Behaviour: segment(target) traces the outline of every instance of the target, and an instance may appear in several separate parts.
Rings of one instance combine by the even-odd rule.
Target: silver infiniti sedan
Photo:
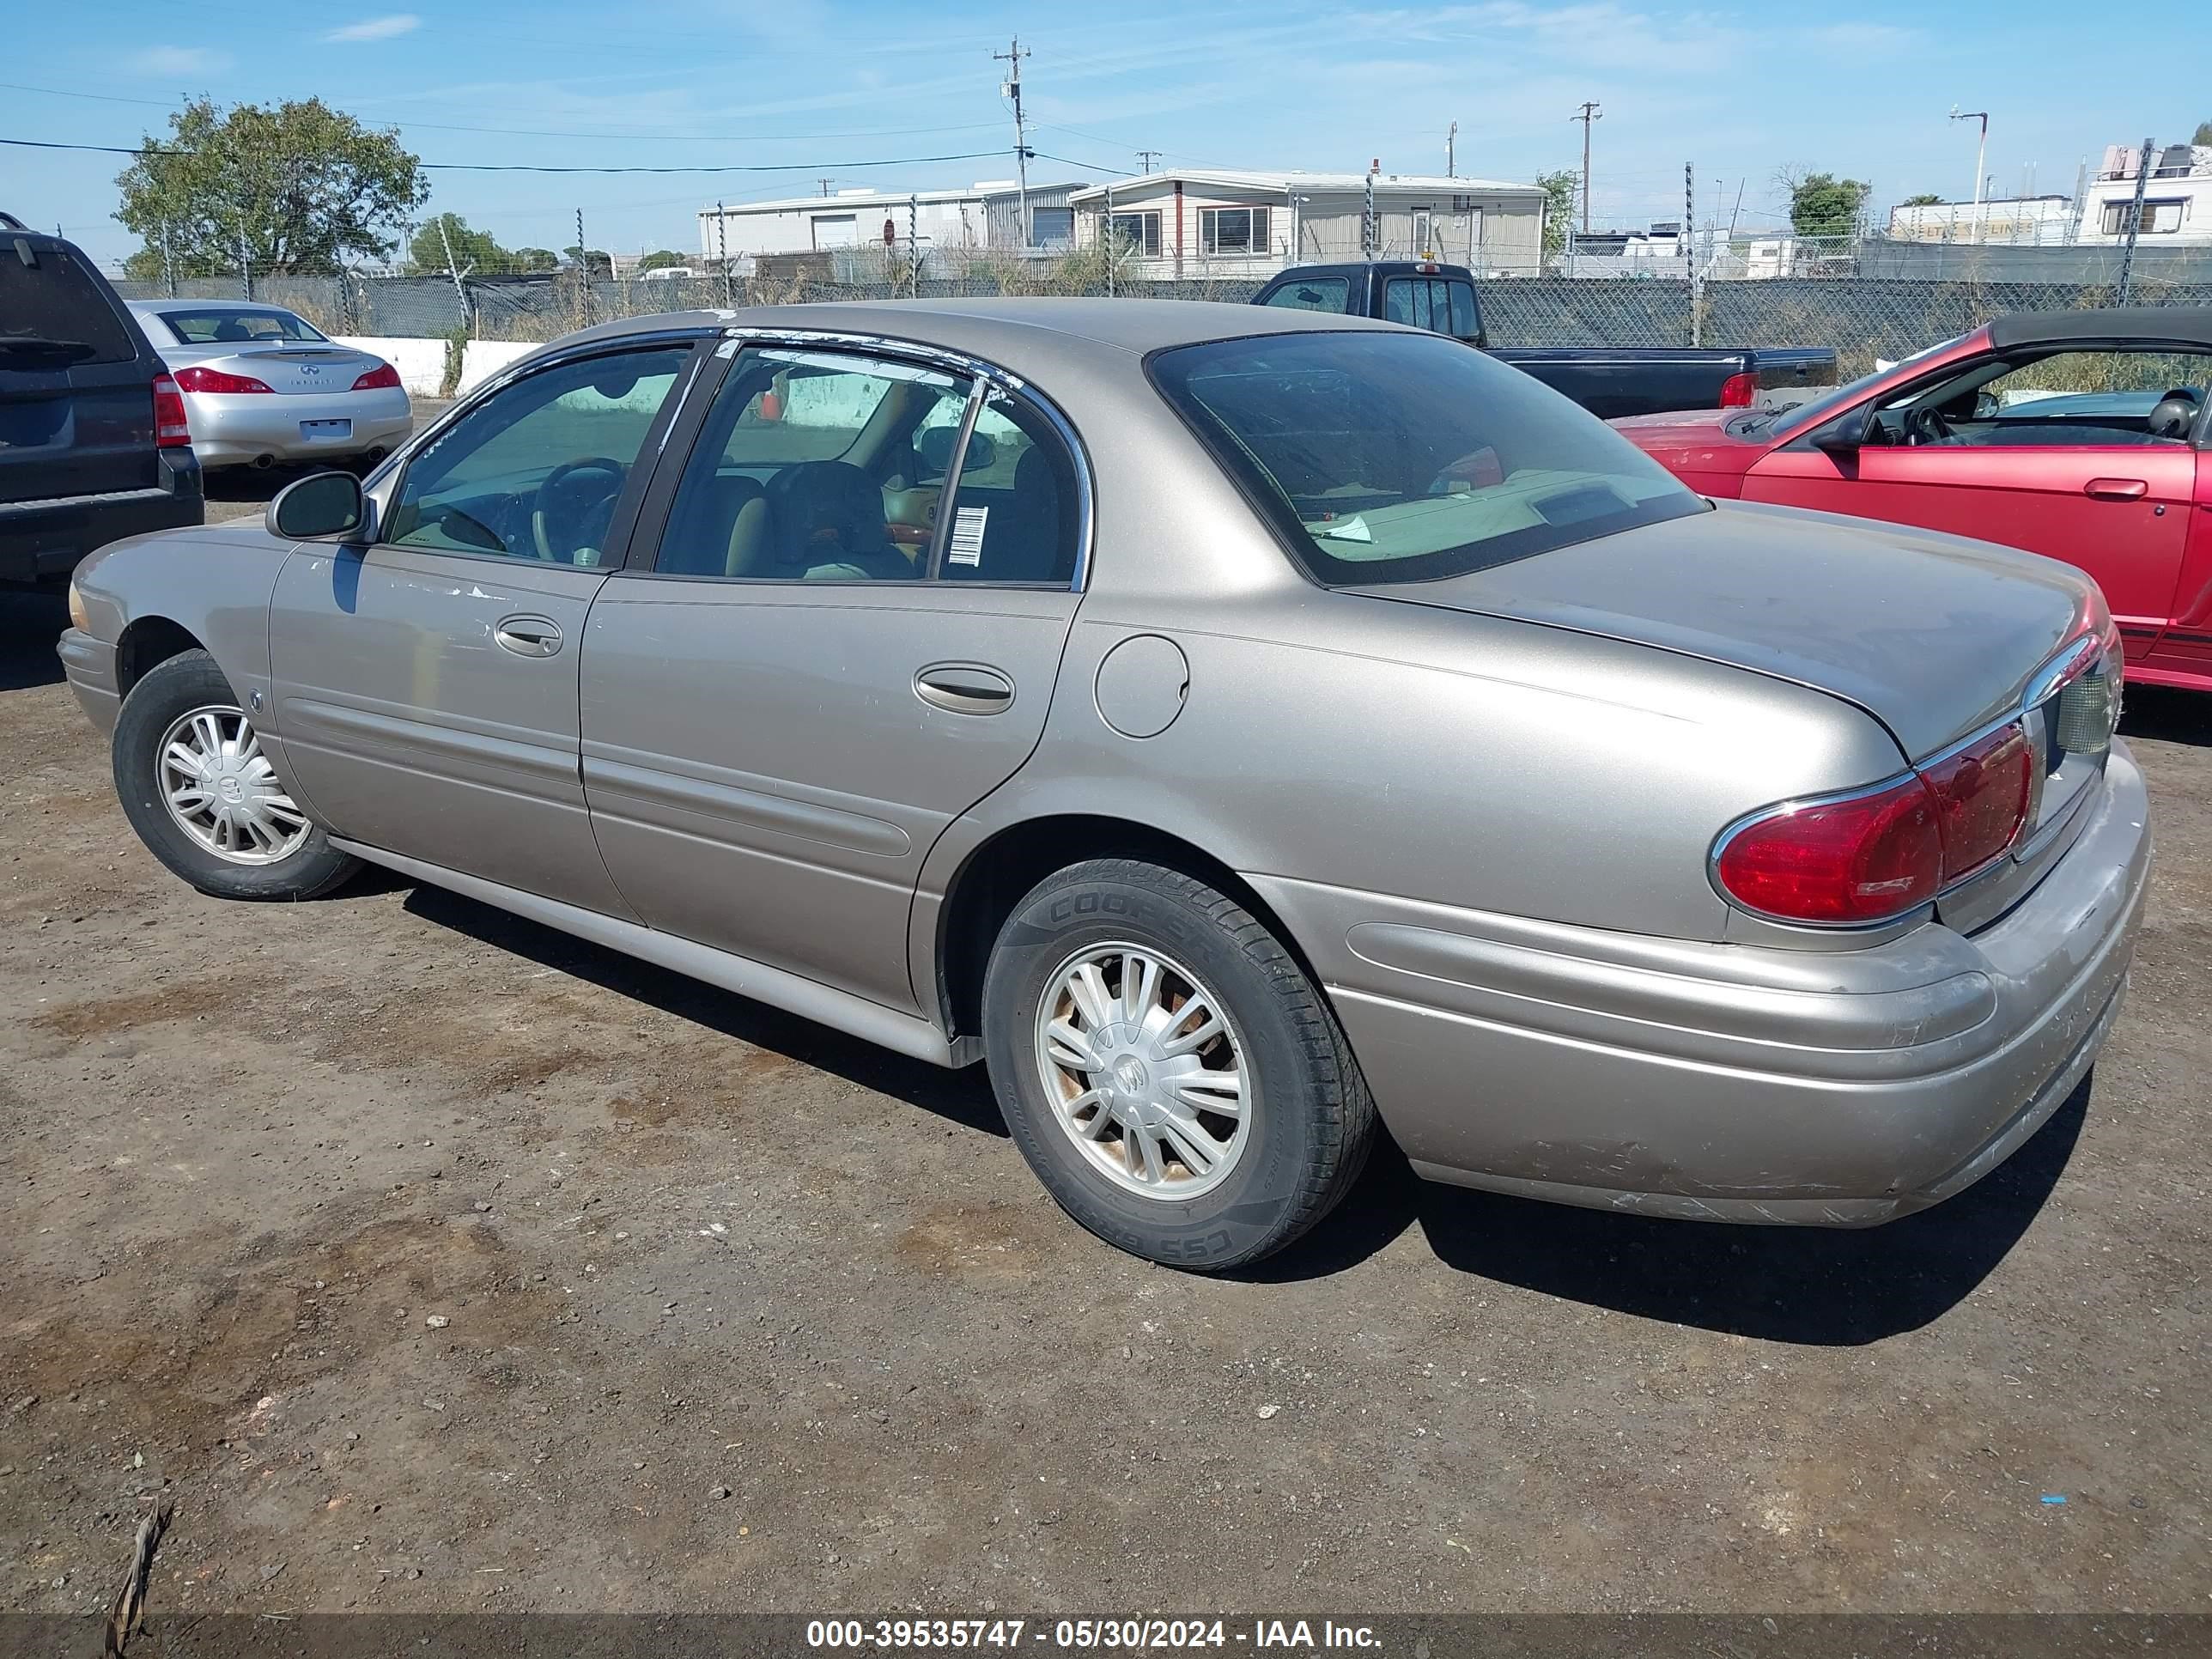
[[[240,301],[162,300],[131,301],[129,306],[175,381],[184,401],[193,450],[204,466],[270,465],[279,462],[380,459],[405,440],[413,426],[410,400],[393,367],[378,356],[333,342],[300,316],[278,307]]]
[[[1968,540],[1698,497],[1566,399],[1461,343],[1389,324],[1201,303],[1030,299],[791,307],[634,319],[559,340],[483,387],[367,479],[321,473],[280,494],[262,524],[207,526],[115,544],[79,568],[62,655],[76,696],[111,744],[122,806],[155,856],[207,894],[300,901],[333,891],[366,860],[946,1066],[983,1061],[1019,1149],[1073,1217],[1126,1250],[1196,1270],[1249,1264],[1301,1234],[1349,1191],[1380,1124],[1428,1177],[1664,1217],[1845,1226],[1877,1223],[1953,1195],[2007,1158],[2087,1076],[2119,1007],[2150,861],[2143,781],[2116,731],[2121,656],[2103,599],[2072,569]]]

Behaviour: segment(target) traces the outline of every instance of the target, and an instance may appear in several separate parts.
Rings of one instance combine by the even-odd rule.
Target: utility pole
[[[827,198],[830,196],[835,181],[833,178],[823,177],[817,179],[821,197]]]
[[[1026,161],[1028,157],[1020,74],[1021,59],[1032,54],[1019,46],[1018,35],[1011,39],[1009,54],[993,54],[994,61],[1007,61],[1011,66],[1008,78],[1002,85],[1002,95],[1011,98],[1015,122],[1015,155],[1018,176],[1018,211],[1022,247],[1028,248],[1033,240],[1026,191]]]
[[[2130,292],[2132,266],[2153,151],[2153,139],[2146,137],[2141,150],[2132,205],[2128,217],[2125,246],[2118,288],[2117,303],[2123,307],[2128,303]]]
[[[1145,149],[1136,152],[1140,160],[1143,172],[1147,174],[1153,171],[1153,161],[1164,154],[1157,149]]]
[[[1455,177],[1455,138],[1458,123],[1455,120],[1449,125],[1447,136],[1447,178]]]
[[[1975,172],[1974,217],[1977,228],[1977,241],[1984,240],[1981,228],[1982,208],[1984,198],[1984,173],[1989,117],[1987,112],[1960,112],[1954,104],[1948,117],[1952,121],[1975,120],[1979,123],[1979,137]]]
[[[1601,108],[1596,101],[1585,101],[1571,120],[1579,120],[1583,125],[1583,204],[1582,228],[1584,235],[1590,231],[1591,176],[1591,124],[1602,117]]]

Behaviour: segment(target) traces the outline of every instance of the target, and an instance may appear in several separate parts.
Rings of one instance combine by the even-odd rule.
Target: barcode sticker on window
[[[988,512],[988,507],[963,507],[957,509],[946,556],[948,564],[979,566]]]

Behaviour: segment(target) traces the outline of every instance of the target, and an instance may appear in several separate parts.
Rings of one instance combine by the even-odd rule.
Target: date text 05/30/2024
[[[867,1620],[848,1618],[809,1620],[805,1638],[811,1647],[830,1650],[1018,1649],[1026,1644],[1044,1644],[1060,1650],[1132,1650],[1238,1647],[1264,1650],[1376,1650],[1382,1643],[1371,1626],[1326,1620],[1255,1619],[1243,1626],[1220,1619],[1065,1619],[1051,1621],[998,1618]]]

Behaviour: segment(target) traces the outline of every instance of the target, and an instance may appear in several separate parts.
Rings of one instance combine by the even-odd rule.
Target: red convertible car
[[[1617,421],[1616,428],[1700,493],[1887,520],[2018,546],[2076,566],[2098,580],[2121,630],[2131,680],[2212,691],[2212,424],[2206,392],[2212,378],[2212,308],[2172,307],[2010,315],[1794,409],[1662,414]]]

